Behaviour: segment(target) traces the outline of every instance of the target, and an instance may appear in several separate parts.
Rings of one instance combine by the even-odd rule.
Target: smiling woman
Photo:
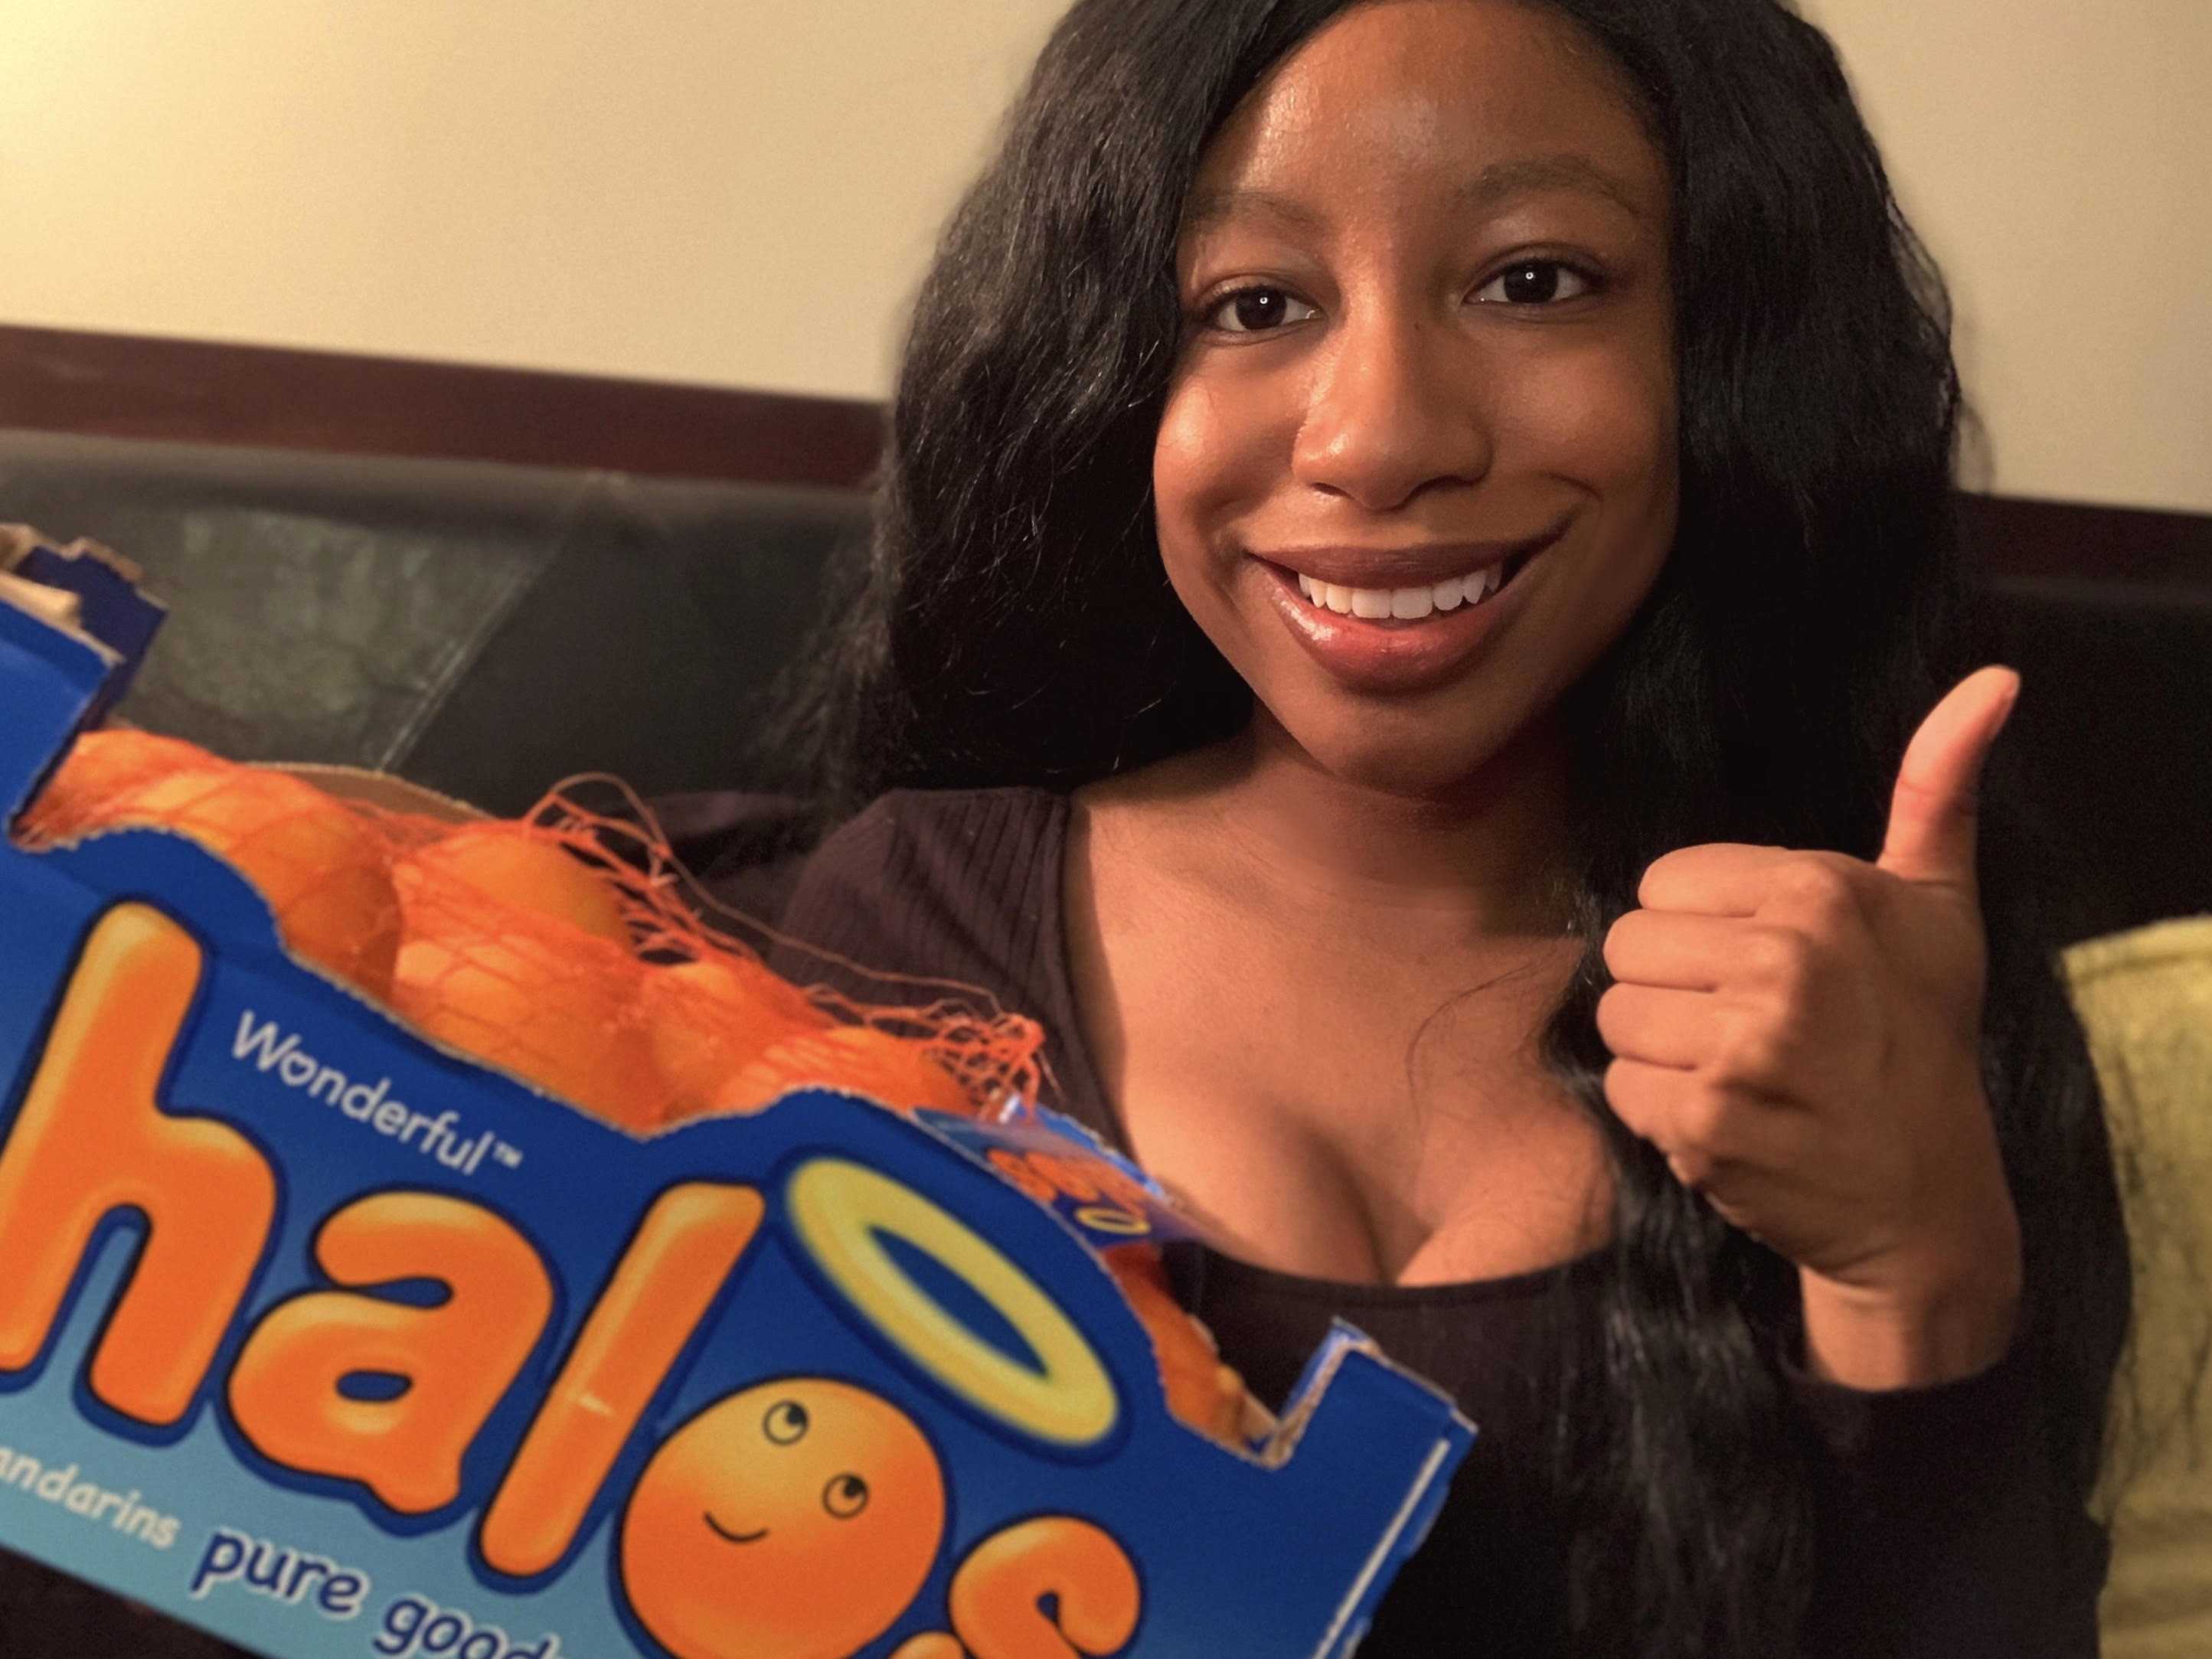
[[[2128,1291],[2098,1102],[1997,808],[1977,821],[1974,781],[2018,687],[2006,670],[1955,677],[1948,483],[1958,404],[1941,284],[1900,218],[1826,40],[1771,0],[1081,0],[1048,46],[1000,153],[953,222],[915,317],[872,552],[795,732],[823,786],[866,810],[813,858],[784,925],[847,957],[984,984],[1045,1019],[1063,1104],[1137,1153],[1234,1243],[1191,1261],[1179,1287],[1258,1392],[1281,1395],[1331,1317],[1346,1317],[1453,1391],[1483,1432],[1428,1545],[1388,1598],[1363,1655],[2088,1655],[2105,1544],[2083,1510]]]
[[[1641,602],[1665,556],[1676,514],[1672,320],[1668,295],[1668,174],[1611,65],[1580,52],[1570,24],[1517,8],[1401,8],[1346,19],[1288,61],[1216,137],[1198,171],[1176,258],[1188,337],[1159,428],[1152,471],[1162,556],[1178,598],[1257,696],[1263,721],[1290,729],[1323,769],[1405,793],[1451,787],[1578,680]]]

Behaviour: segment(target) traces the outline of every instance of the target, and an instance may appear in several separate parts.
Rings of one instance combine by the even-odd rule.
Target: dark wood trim
[[[0,325],[0,426],[86,434],[411,457],[479,459],[686,478],[861,487],[876,465],[884,436],[882,406],[868,402],[252,346]],[[2002,577],[2094,580],[2212,592],[2212,515],[1961,494],[1961,531],[1974,565]]]
[[[2189,590],[2212,596],[2212,515],[1961,493],[1958,499],[1961,538],[1971,562],[1978,569],[2000,577],[2091,581]]]
[[[882,447],[883,410],[876,403],[253,346],[0,325],[0,426],[94,435],[609,470],[663,477],[858,487],[872,471]]]

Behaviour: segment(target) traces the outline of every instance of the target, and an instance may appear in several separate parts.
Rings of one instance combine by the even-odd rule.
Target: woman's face
[[[1184,604],[1281,727],[1328,772],[1399,794],[1448,795],[1540,717],[1618,635],[1655,580],[1674,528],[1677,493],[1667,168],[1601,51],[1563,21],[1514,0],[1385,0],[1352,9],[1309,40],[1245,101],[1200,161],[1177,254],[1186,332],[1153,462],[1158,536],[1168,573]]]

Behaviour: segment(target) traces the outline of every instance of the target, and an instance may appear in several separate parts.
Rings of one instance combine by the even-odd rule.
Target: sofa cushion
[[[2134,1320],[2114,1391],[2106,1471],[2097,1503],[2111,1529],[2113,1556],[2100,1610],[2107,1659],[2198,1659],[2212,1651],[2212,915],[2176,921],[2075,947],[2065,961],[2104,1091],[2134,1271]]]

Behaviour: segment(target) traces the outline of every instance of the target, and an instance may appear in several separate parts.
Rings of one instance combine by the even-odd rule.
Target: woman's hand
[[[1998,1358],[2012,1337],[2021,1276],[2018,1228],[1978,1069],[1986,951],[1975,880],[1976,784],[1984,757],[2011,710],[2020,684],[2009,669],[1986,668],[1966,678],[1928,714],[1903,758],[1881,857],[1870,864],[1840,854],[1721,843],[1686,848],[1651,864],[1638,889],[1641,904],[1610,930],[1604,954],[1616,981],[1598,1005],[1599,1030],[1616,1055],[1605,1080],[1613,1109],[1729,1220],[1799,1266],[1809,1364],[1817,1374],[1864,1389],[1930,1383],[1972,1373]]]

